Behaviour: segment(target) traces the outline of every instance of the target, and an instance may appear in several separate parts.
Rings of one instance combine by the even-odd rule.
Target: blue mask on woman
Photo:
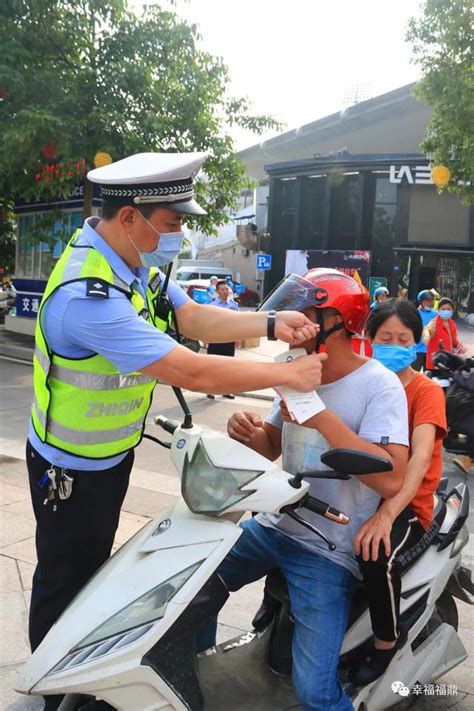
[[[416,344],[406,347],[396,345],[372,344],[373,352],[373,357],[380,362],[387,368],[393,372],[397,373],[405,369],[415,361],[417,356]]]
[[[140,251],[133,241],[129,233],[128,237],[130,241],[137,251],[141,262],[144,267],[160,267],[173,261],[181,251],[185,235],[184,232],[174,232],[170,233],[160,232],[146,219],[140,211],[138,211],[144,220],[159,237],[158,246],[151,252],[144,252]]]
[[[442,310],[438,312],[438,314],[443,320],[447,320],[453,317],[453,310]]]

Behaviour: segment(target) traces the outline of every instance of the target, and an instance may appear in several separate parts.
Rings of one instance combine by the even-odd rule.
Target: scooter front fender
[[[106,689],[123,685],[132,686],[135,672],[138,679],[142,673],[141,660],[150,648],[154,646],[181,614],[210,577],[241,534],[241,529],[232,522],[217,518],[195,516],[178,503],[175,510],[150,522],[121,548],[93,577],[58,620],[22,670],[16,685],[17,692],[28,694],[84,693],[107,699]],[[112,617],[139,598],[177,573],[197,563],[199,567],[169,602],[162,618],[152,621],[140,637],[138,628],[124,634],[123,644],[114,645],[110,650],[92,645],[90,656],[86,645],[80,659],[74,651],[86,637]],[[184,528],[189,533],[190,518],[201,524],[193,528],[194,535],[183,536]],[[157,694],[163,696],[163,682],[155,673]],[[177,703],[172,690],[165,690],[172,704]],[[154,539],[162,541],[159,547],[154,547],[149,541]],[[164,519],[170,522],[160,528]]]

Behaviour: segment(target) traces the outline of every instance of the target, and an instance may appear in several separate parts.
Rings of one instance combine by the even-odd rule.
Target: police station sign
[[[429,165],[410,166],[406,165],[397,166],[391,164],[389,174],[389,183],[400,184],[404,178],[409,184],[417,184],[434,185],[431,175],[431,169]]]
[[[27,292],[17,292],[16,307],[16,316],[25,318],[36,318],[42,297],[42,294]]]

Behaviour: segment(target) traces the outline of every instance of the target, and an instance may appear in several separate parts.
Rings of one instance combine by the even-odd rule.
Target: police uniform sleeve
[[[122,374],[140,370],[170,353],[178,345],[173,339],[155,328],[139,315],[124,294],[116,292],[107,299],[75,298],[69,300],[64,312],[63,323],[64,340],[77,348],[84,349],[92,354],[97,353],[113,363]]]

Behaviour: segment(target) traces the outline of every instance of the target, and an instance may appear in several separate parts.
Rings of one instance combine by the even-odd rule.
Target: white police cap
[[[126,204],[144,204],[154,203],[183,214],[200,215],[208,214],[195,200],[193,179],[197,174],[208,155],[205,151],[192,153],[140,153],[88,172],[87,177],[90,181],[100,184],[102,196],[105,200]]]

